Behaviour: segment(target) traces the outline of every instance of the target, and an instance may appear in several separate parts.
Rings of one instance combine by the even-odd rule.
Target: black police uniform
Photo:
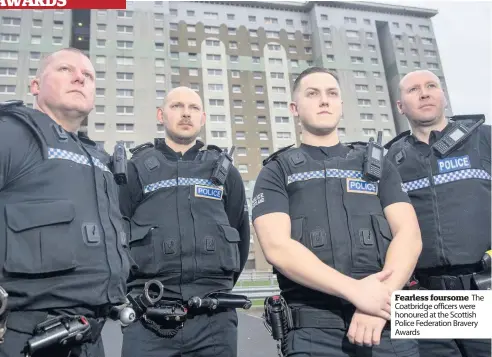
[[[132,296],[141,294],[144,283],[155,278],[164,284],[165,292],[163,299],[184,304],[193,296],[203,297],[215,291],[230,291],[246,262],[249,248],[250,233],[244,186],[239,172],[232,165],[224,186],[215,186],[209,181],[220,149],[199,150],[205,145],[199,141],[184,154],[174,152],[163,139],[155,139],[155,147],[150,143],[135,150],[128,166],[129,183],[121,187],[120,200],[123,214],[129,218],[131,230],[130,246],[131,254],[140,269],[133,271],[128,285]],[[190,310],[188,318],[183,325],[174,322],[167,324],[159,323],[162,333],[148,328],[150,324],[138,322],[124,329],[123,357],[182,356],[237,356],[237,316],[234,309],[219,310],[214,313]]]
[[[108,167],[109,156],[97,148],[95,143],[65,130],[42,112],[25,107],[20,100],[0,106],[0,260],[2,267],[0,274],[0,285],[9,293],[7,329],[4,343],[0,345],[0,356],[24,356],[21,352],[32,334],[35,326],[52,316],[81,314],[87,318],[92,327],[93,336],[82,348],[82,355],[104,356],[100,333],[110,306],[125,303],[126,283],[130,269],[128,252],[123,248],[126,241],[119,207],[117,186]],[[40,352],[41,355],[66,356],[69,351],[60,347]]]
[[[361,179],[365,152],[365,147],[339,144],[331,147],[319,147],[303,144],[298,148],[278,152],[266,160],[255,185],[252,208],[253,220],[268,213],[281,212],[288,214],[291,220],[291,238],[304,245],[326,264],[346,275],[359,279],[382,270],[387,249],[392,239],[390,228],[383,212],[384,208],[396,202],[409,202],[408,195],[402,191],[400,176],[392,164],[385,160],[381,181],[377,182],[368,182]],[[282,295],[290,307],[294,325],[283,342],[283,349],[286,356],[384,356],[418,356],[416,340],[390,340],[389,323],[383,331],[380,345],[372,347],[362,347],[350,343],[346,337],[355,307],[346,301],[300,285],[277,272],[278,280]]]
[[[485,252],[491,247],[491,130],[489,125],[481,125],[462,145],[445,157],[441,157],[431,146],[450,130],[454,123],[449,123],[442,132],[436,131],[431,132],[428,145],[406,131],[385,145],[388,150],[387,156],[397,167],[401,175],[404,187],[408,193],[417,214],[422,235],[423,247],[416,269],[416,276],[423,288],[434,290],[465,290],[474,289],[471,278],[473,273],[480,270],[479,263]],[[491,347],[490,340],[436,340],[421,339],[419,343],[422,356],[491,356]],[[474,124],[474,120],[460,120],[455,123],[461,122],[469,127]]]

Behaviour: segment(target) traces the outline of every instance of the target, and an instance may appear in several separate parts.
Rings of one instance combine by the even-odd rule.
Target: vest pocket
[[[373,226],[372,217],[371,215],[354,215],[351,217],[352,235],[352,271],[355,273],[364,273],[371,274],[380,270],[379,254],[378,250],[377,235],[379,234]]]
[[[382,267],[384,265],[386,253],[388,249],[392,239],[392,235],[390,227],[386,219],[383,215],[372,215],[371,218],[373,227],[375,231],[376,235],[376,241],[378,248],[378,260]]]
[[[296,218],[291,220],[291,238],[299,242],[301,242],[301,241],[303,234],[303,229],[304,217],[300,217],[302,218]]]
[[[75,240],[80,237],[80,232],[73,232],[71,223],[75,217],[75,207],[71,201],[53,201],[51,202],[28,202],[5,205],[5,213],[7,226],[6,239],[6,256],[4,268],[10,274],[43,274],[67,272],[77,267],[75,252]]]
[[[234,228],[227,225],[207,224],[203,224],[195,221],[196,250],[197,266],[197,271],[207,274],[216,275],[223,275],[223,272],[231,273],[232,272],[239,272],[239,252],[238,243],[240,240],[239,232]]]

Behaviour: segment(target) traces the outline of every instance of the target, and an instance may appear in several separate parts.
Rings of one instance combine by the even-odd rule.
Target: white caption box
[[[405,290],[394,292],[392,296],[391,315],[391,338],[398,339],[469,339],[492,338],[492,291],[445,291],[423,290]]]

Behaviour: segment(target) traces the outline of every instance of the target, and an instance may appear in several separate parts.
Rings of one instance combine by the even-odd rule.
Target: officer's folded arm
[[[422,249],[422,245],[421,234],[416,213],[412,205],[406,202],[397,202],[384,207],[384,213],[391,230],[393,238],[387,251],[385,260],[384,269],[393,271],[392,275],[383,282],[393,291],[402,289],[405,284],[409,279],[413,272]]]
[[[337,296],[349,301],[364,312],[389,319],[390,304],[390,291],[380,282],[392,273],[384,271],[361,280],[356,280],[337,271],[324,263],[303,245],[290,237],[291,227],[290,217],[285,213],[275,212],[265,214],[256,218],[253,223],[260,245],[267,261],[289,279],[309,288],[331,295]]]

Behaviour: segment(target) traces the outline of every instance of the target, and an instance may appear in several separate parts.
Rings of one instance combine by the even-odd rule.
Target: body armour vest
[[[40,145],[43,158],[28,174],[16,178],[0,190],[0,261],[3,269],[0,275],[0,284],[9,294],[9,308],[13,310],[35,310],[71,307],[88,307],[106,304],[117,304],[125,301],[126,282],[129,272],[129,260],[123,244],[126,240],[119,209],[116,183],[107,166],[109,156],[97,150],[95,146],[82,143],[75,134],[68,133],[46,115],[17,103],[1,108],[0,114],[8,120],[17,120],[25,124]]]
[[[407,192],[416,211],[422,235],[423,247],[416,269],[476,264],[490,247],[491,237],[491,175],[491,156],[489,150],[481,153],[479,142],[482,134],[477,130],[456,150],[441,159],[432,148],[426,155],[417,149],[408,141],[407,135],[390,146],[387,156],[397,167],[402,179],[404,188]]]
[[[157,279],[161,281],[172,296],[187,299],[195,294],[233,289],[233,274],[238,273],[240,266],[238,244],[240,237],[238,231],[230,225],[224,206],[224,187],[214,185],[209,179],[219,156],[216,150],[201,151],[194,161],[170,161],[159,151],[153,148],[146,148],[132,157],[132,161],[135,165],[143,194],[143,198],[131,218],[131,234],[130,245],[132,257],[140,268],[133,274],[136,279],[130,286],[140,286],[149,279]]]
[[[322,161],[314,160],[300,149],[296,148],[280,153],[276,159],[280,163],[286,178],[289,201],[291,225],[291,238],[303,244],[323,262],[341,273],[354,278],[362,278],[382,270],[387,249],[392,239],[390,228],[385,218],[378,194],[379,182],[369,182],[362,179],[362,173],[365,149],[353,149],[344,157],[335,157]],[[326,295],[302,286],[277,273],[280,288],[288,300],[316,300],[326,301]]]

